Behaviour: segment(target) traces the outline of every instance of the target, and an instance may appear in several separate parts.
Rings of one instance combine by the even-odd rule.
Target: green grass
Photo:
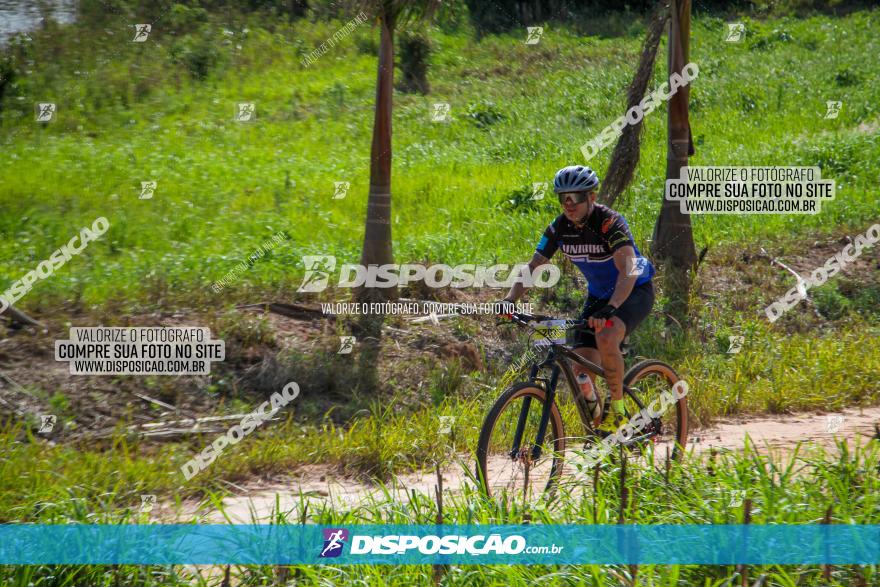
[[[880,478],[875,472],[880,464],[880,445],[850,446],[841,442],[832,452],[798,450],[787,456],[763,456],[749,446],[745,452],[687,457],[684,463],[671,463],[668,476],[660,458],[629,459],[626,481],[630,499],[621,504],[619,461],[611,458],[604,463],[598,482],[564,482],[555,499],[539,507],[522,504],[518,495],[486,499],[468,484],[460,494],[445,495],[443,523],[450,524],[615,524],[622,510],[627,524],[742,524],[746,499],[751,501],[751,524],[819,524],[832,506],[831,524],[877,524],[880,520]],[[275,524],[312,523],[333,526],[360,524],[435,524],[437,504],[428,496],[413,493],[408,501],[394,501],[388,487],[360,505],[353,507],[305,507],[305,495],[291,512],[277,512]],[[473,566],[451,566],[443,582],[450,585],[542,583],[546,584],[619,585],[630,568],[619,566]],[[0,567],[0,577],[19,585],[53,576],[58,580],[71,580],[75,575],[77,585],[102,585],[116,576],[133,585],[165,585],[185,581],[191,571],[180,567],[67,567],[33,566],[29,567]],[[301,584],[427,584],[430,580],[431,567],[352,566],[338,567],[307,566],[294,568]],[[641,584],[678,585],[722,585],[737,579],[733,567],[643,565],[637,570]],[[819,566],[792,566],[752,566],[747,569],[752,580],[764,575],[770,585],[823,585]],[[53,522],[134,522],[138,516],[110,511],[90,515],[73,500],[60,504]],[[878,579],[878,567],[837,566],[832,569],[832,585],[851,585],[861,573],[870,584]],[[243,586],[271,583],[275,567],[235,567]],[[209,502],[219,508],[221,496],[213,496]]]
[[[17,86],[7,90],[0,113],[0,289],[5,289],[100,215],[109,218],[111,230],[18,302],[28,312],[109,315],[296,297],[302,255],[326,253],[353,263],[359,256],[365,215],[375,76],[375,31],[365,24],[306,71],[298,60],[339,29],[340,22],[246,23],[197,25],[178,13],[167,21],[177,34],[156,27],[155,43],[129,44],[121,20],[109,33],[78,27],[34,33],[35,41],[19,55]],[[636,24],[629,35],[607,38],[578,36],[564,28],[548,27],[539,45],[526,46],[520,34],[489,36],[477,42],[466,32],[430,31],[437,50],[430,70],[431,96],[394,95],[394,252],[399,262],[512,263],[528,259],[540,233],[556,213],[552,200],[528,207],[506,205],[536,181],[550,181],[558,166],[582,161],[579,147],[623,112],[623,95],[640,48],[641,32]],[[694,216],[697,248],[810,242],[820,235],[862,232],[878,218],[880,68],[876,62],[880,26],[875,9],[836,18],[745,20],[749,35],[742,45],[724,43],[725,22],[701,15],[694,20],[692,58],[701,68],[691,96],[696,165],[817,165],[838,184],[837,198],[815,216]],[[10,425],[0,435],[0,522],[137,522],[141,493],[156,493],[167,499],[222,495],[224,484],[319,462],[381,477],[472,450],[500,372],[467,375],[454,366],[429,372],[419,399],[369,403],[344,427],[324,418],[305,425],[293,419],[257,432],[187,483],[178,468],[214,436],[157,446],[116,437],[108,446],[49,445]],[[660,317],[652,317],[634,336],[634,352],[670,362],[690,384],[693,423],[706,423],[716,416],[867,405],[878,401],[877,287],[839,278],[814,292],[817,309],[835,328],[810,331],[803,306],[790,311],[790,334],[754,316],[773,297],[762,282],[699,307],[692,336],[666,333]],[[878,523],[877,453],[799,456],[775,465],[754,454],[722,455],[709,474],[704,462],[675,467],[670,485],[657,473],[642,467],[631,477],[638,504],[626,517],[633,523],[737,523],[742,510],[725,506],[728,492],[744,488],[755,502],[754,523],[815,523],[834,502],[836,523]],[[659,208],[665,167],[665,116],[658,112],[648,117],[639,171],[619,204],[644,251]],[[4,567],[0,577],[11,584],[185,584],[180,567]],[[465,567],[451,568],[446,584],[620,584],[616,567]],[[614,522],[619,502],[612,463],[595,494],[574,489],[548,510],[530,513],[540,523]],[[421,496],[401,505],[379,499],[353,511],[327,510],[314,513],[309,523],[433,523],[433,503]],[[297,568],[304,584],[424,584],[431,579],[428,567],[377,567]],[[447,498],[447,521],[520,523],[525,513],[515,502],[491,503],[469,491]],[[655,566],[638,571],[647,584],[720,585],[733,578],[733,568]],[[209,287],[280,229],[292,236],[217,295]],[[750,570],[777,585],[821,584],[816,567],[770,567]],[[34,101],[56,101],[59,120],[44,127],[32,121]],[[257,122],[247,125],[231,120],[235,101],[257,102]],[[272,342],[264,324],[232,334],[245,345]],[[270,568],[237,568],[247,586],[268,582]],[[446,125],[430,122],[431,104],[450,102],[453,120]],[[44,392],[53,410],[63,415],[71,403],[65,390]],[[839,119],[823,120],[826,99],[845,102]],[[456,416],[452,436],[436,435],[440,415]],[[153,200],[138,200],[141,180],[159,182]],[[726,354],[729,335],[746,336],[742,353]],[[347,198],[333,201],[334,181],[352,182]],[[837,584],[852,584],[853,568],[835,568]],[[604,174],[610,148],[590,162]],[[469,334],[475,326],[463,320],[456,330]],[[236,329],[231,317],[219,325]]]
[[[18,85],[3,100],[0,205],[0,287],[7,287],[98,215],[110,219],[111,231],[26,296],[19,304],[38,313],[58,306],[138,309],[160,302],[190,307],[218,299],[208,288],[277,230],[288,230],[292,244],[274,250],[219,296],[223,302],[254,298],[266,292],[293,295],[303,254],[333,254],[352,262],[359,257],[366,204],[376,56],[370,53],[376,32],[363,25],[310,68],[303,70],[298,57],[334,33],[339,23],[273,24],[273,33],[252,22],[247,33],[231,23],[232,37],[215,22],[187,34],[155,34],[155,42],[140,44],[84,28],[39,33],[20,59]],[[581,37],[563,28],[552,28],[536,46],[525,45],[518,34],[485,37],[478,43],[464,33],[430,32],[437,49],[430,72],[431,96],[395,95],[393,192],[394,246],[398,260],[458,263],[516,262],[527,259],[541,231],[557,211],[549,198],[535,209],[507,209],[500,204],[533,181],[549,181],[558,167],[583,160],[578,148],[623,111],[622,92],[631,76],[641,37]],[[876,219],[880,154],[876,126],[880,67],[863,56],[877,53],[880,32],[875,10],[839,17],[745,21],[750,35],[743,44],[723,43],[724,22],[701,16],[694,21],[692,58],[701,68],[693,92],[694,165],[819,165],[838,185],[838,197],[815,216],[706,216],[693,218],[697,247],[827,232],[839,226],[863,229]],[[659,112],[649,115],[639,171],[620,205],[643,246],[659,209],[665,165],[665,116]],[[203,78],[196,77],[184,55],[201,42],[212,58]],[[46,126],[33,121],[34,101],[56,101],[59,120]],[[257,120],[253,125],[232,122],[236,101],[257,102]],[[451,123],[430,122],[434,102],[451,103]],[[826,99],[845,102],[839,119],[823,120]],[[138,200],[141,181],[158,181],[153,200]],[[346,199],[332,200],[334,180],[352,182]],[[604,173],[610,148],[590,162]],[[497,118],[468,115],[497,112]]]
[[[465,375],[452,369],[452,376],[460,382],[454,394],[427,392],[415,402],[398,397],[374,400],[343,425],[333,423],[327,414],[324,418],[301,419],[308,406],[287,408],[290,417],[282,423],[266,425],[234,447],[229,447],[207,470],[185,482],[179,468],[220,434],[203,434],[187,442],[167,443],[158,448],[145,441],[139,442],[118,438],[107,446],[69,445],[46,446],[45,442],[25,435],[21,427],[8,427],[0,436],[0,446],[6,456],[0,463],[0,521],[42,521],[44,511],[33,504],[51,504],[74,497],[102,504],[96,512],[136,506],[143,492],[182,497],[226,489],[220,479],[235,483],[245,482],[257,475],[285,475],[304,464],[324,464],[348,473],[386,479],[392,474],[428,467],[452,452],[470,461],[485,414],[501,391],[487,384],[498,378],[476,373]],[[836,411],[846,406],[875,405],[880,399],[876,383],[880,378],[880,350],[875,343],[877,330],[839,332],[819,338],[803,335],[782,336],[768,332],[753,333],[739,354],[728,355],[726,336],[708,353],[698,340],[675,347],[680,354],[657,353],[657,357],[670,361],[689,384],[690,432],[719,416],[765,412],[786,413],[803,410]],[[565,409],[567,434],[581,436],[582,430],[573,410]],[[437,434],[441,415],[455,417],[450,435]],[[565,391],[559,401],[567,406],[569,394]],[[306,388],[302,400],[313,392]]]

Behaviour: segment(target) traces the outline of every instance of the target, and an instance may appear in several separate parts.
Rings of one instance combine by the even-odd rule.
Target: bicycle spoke
[[[645,415],[645,424],[632,436],[641,438],[641,442],[632,443],[637,446],[651,441],[656,447],[667,446],[674,450],[676,442],[681,442],[686,436],[686,409],[675,401],[673,393],[673,386],[677,378],[669,367],[656,362],[634,374],[629,386],[643,407],[639,406],[630,395],[626,393],[626,408],[631,418],[641,410]],[[655,417],[649,416],[652,411]]]
[[[485,481],[490,494],[494,496],[507,496],[514,500],[535,503],[541,499],[552,477],[559,472],[562,454],[556,454],[556,445],[560,443],[558,423],[550,422],[541,442],[537,441],[544,402],[537,397],[525,393],[509,400],[492,421],[485,449]]]

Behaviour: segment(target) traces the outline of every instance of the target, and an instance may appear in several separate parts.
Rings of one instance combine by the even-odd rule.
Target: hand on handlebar
[[[593,328],[598,333],[604,328],[609,328],[613,326],[613,321],[610,319],[617,313],[617,308],[611,304],[607,304],[591,315],[588,319],[588,325]]]

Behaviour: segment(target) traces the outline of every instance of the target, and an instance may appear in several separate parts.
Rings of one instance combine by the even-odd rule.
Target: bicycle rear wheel
[[[632,417],[640,411],[647,415],[644,419],[645,423],[633,436],[651,435],[650,441],[657,447],[669,446],[674,460],[682,456],[687,440],[688,424],[687,395],[676,399],[682,388],[673,389],[680,379],[672,367],[658,360],[646,360],[638,363],[629,369],[624,376],[623,385],[631,389],[625,395],[627,413]],[[656,417],[648,415],[648,406]]]
[[[479,438],[477,450],[477,477],[487,495],[495,497],[505,495],[531,503],[536,503],[541,500],[545,492],[551,489],[562,472],[565,444],[562,419],[555,401],[549,407],[549,416],[543,436],[539,438],[541,417],[546,404],[547,392],[531,383],[520,383],[512,386],[498,398],[486,416]]]

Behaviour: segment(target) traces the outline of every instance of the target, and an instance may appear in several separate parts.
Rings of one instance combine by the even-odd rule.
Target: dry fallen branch
[[[135,396],[143,400],[153,404],[175,412],[180,410],[174,406],[161,401],[139,393],[135,392],[130,392]]]
[[[332,314],[326,314],[319,308],[312,307],[299,304],[268,302],[249,304],[236,306],[238,310],[257,309],[261,309],[265,312],[269,312],[288,317],[298,319],[306,319],[310,320],[318,318],[322,318],[330,320],[335,320],[336,316]]]
[[[225,432],[227,428],[211,427],[203,427],[202,424],[241,420],[247,414],[238,414],[223,416],[214,416],[184,420],[178,420],[166,422],[153,422],[126,427],[122,432],[128,434],[136,434],[142,437],[164,437],[183,436],[195,434],[212,434]],[[93,434],[83,434],[77,438],[99,439],[111,437],[117,431],[117,427],[103,429]],[[173,426],[189,422],[195,422],[194,426],[183,428],[177,428]],[[280,421],[277,416],[266,421]]]
[[[772,257],[762,246],[761,251],[762,256],[770,260],[771,265],[777,265],[792,274],[797,280],[797,286],[798,292],[807,303],[813,310],[817,317],[823,318],[812,300],[808,295],[805,285],[808,282],[800,276],[794,269],[783,263],[779,259]]]
[[[806,282],[795,270],[773,257],[762,247],[761,252],[765,257],[769,259],[771,263],[779,266],[791,273],[797,279],[799,284]]]
[[[5,315],[13,323],[17,323],[34,326],[45,329],[45,325],[35,320],[13,306],[9,305],[4,311],[0,311],[0,315]]]

